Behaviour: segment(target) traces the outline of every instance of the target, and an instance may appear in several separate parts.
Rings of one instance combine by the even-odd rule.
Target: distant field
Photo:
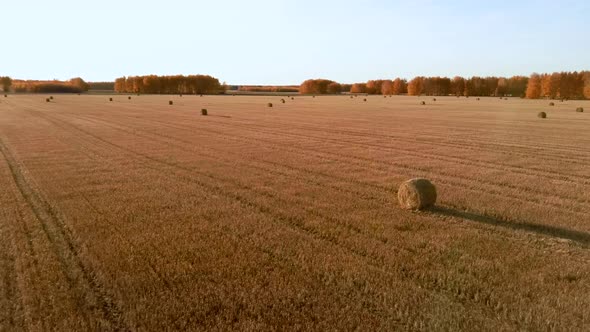
[[[411,97],[287,97],[284,105],[278,96],[158,96],[58,95],[49,103],[45,95],[10,95],[0,100],[0,330],[254,330],[473,330],[590,330],[590,101],[557,102],[491,98]],[[437,208],[420,214],[399,209],[395,196],[400,182],[413,177],[428,177],[438,188]],[[539,111],[547,111],[547,120],[536,117]],[[207,108],[210,116],[200,116],[201,108]]]

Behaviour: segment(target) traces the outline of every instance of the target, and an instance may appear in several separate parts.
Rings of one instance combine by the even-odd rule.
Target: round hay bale
[[[481,99],[479,97],[475,99],[478,101]]]
[[[109,101],[112,102],[113,100],[113,98],[109,98]]]
[[[4,94],[4,97],[7,98],[9,96],[6,94]]]
[[[55,98],[52,96],[48,97],[52,100]]]
[[[131,96],[128,96],[128,100],[131,100]]]
[[[548,115],[544,112],[539,112],[537,116],[540,118],[546,118],[547,116]]]
[[[173,101],[171,100],[169,100],[169,105],[173,105]]]
[[[48,98],[46,98],[46,102],[50,102],[50,99]]]
[[[576,107],[576,112],[580,112],[580,113],[584,112],[584,109],[582,107],[578,107],[577,109]]]
[[[398,190],[398,200],[401,207],[410,210],[422,210],[430,207],[435,204],[437,197],[436,188],[428,179],[420,178],[415,178],[404,182],[400,186]]]
[[[201,112],[203,116],[209,115],[208,114],[208,113],[207,109],[201,109]]]
[[[423,101],[422,100],[421,105],[426,105],[426,103],[427,102]]]
[[[368,100],[365,98],[362,100],[365,102]]]
[[[281,99],[281,103],[285,104],[284,103],[286,102],[285,99]]]
[[[432,101],[436,102],[438,100],[435,98],[433,98]]]
[[[268,107],[273,107],[273,104],[272,103],[268,103],[267,106]]]
[[[294,97],[291,97],[291,100],[294,100]]]
[[[555,103],[554,102],[550,102],[549,105],[550,106],[555,106]]]

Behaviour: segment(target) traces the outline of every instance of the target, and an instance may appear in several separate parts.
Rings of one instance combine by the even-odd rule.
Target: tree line
[[[73,78],[68,81],[62,81],[54,80],[50,81],[30,80],[11,80],[9,86],[3,86],[4,91],[12,90],[12,91],[20,93],[80,93],[88,91],[89,86],[82,78],[76,77],[78,78]]]
[[[300,94],[337,94],[343,92],[369,94],[396,95],[405,94],[412,95],[451,96],[512,96],[535,99],[540,98],[590,99],[590,71],[582,72],[562,72],[550,74],[533,74],[529,77],[524,76],[502,77],[483,77],[475,76],[468,78],[457,76],[452,78],[444,77],[430,77],[418,76],[409,81],[399,78],[392,80],[370,80],[365,83],[355,83],[351,85],[347,85],[324,79],[312,79],[304,81],[300,87]]]
[[[147,75],[149,76],[133,76],[117,78],[114,84],[114,88],[115,92],[124,93],[137,93],[160,94],[212,94],[223,93],[225,89],[220,83],[218,79],[208,75],[193,75],[185,76],[181,75],[167,76]]]

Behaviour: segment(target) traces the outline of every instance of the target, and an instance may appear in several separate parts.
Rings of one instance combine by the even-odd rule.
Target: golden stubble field
[[[58,95],[48,104],[45,95],[10,95],[0,101],[0,331],[25,330],[342,330],[590,330],[590,102],[550,102],[515,99],[436,97],[365,97],[288,97],[283,105],[280,97],[246,96],[128,96]],[[436,184],[440,196],[435,210],[417,213],[400,209],[395,198],[398,184],[412,177],[427,177]],[[548,119],[536,118],[539,111],[548,112]],[[201,108],[207,108],[210,116],[200,116]],[[581,105],[586,113],[574,112]]]

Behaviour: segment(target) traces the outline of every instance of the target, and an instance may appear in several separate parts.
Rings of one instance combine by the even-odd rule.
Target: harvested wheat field
[[[39,330],[336,330],[590,330],[590,114],[575,112],[578,107],[590,108],[590,102],[569,101],[550,106],[546,100],[437,97],[436,103],[419,104],[424,97],[362,98],[310,96],[281,101],[282,96],[189,96],[59,95],[49,104],[42,95],[13,95],[0,101],[0,331]],[[410,178],[428,178],[437,186],[436,207],[419,213],[402,209],[397,202],[397,187]],[[548,119],[536,117],[543,110]]]

